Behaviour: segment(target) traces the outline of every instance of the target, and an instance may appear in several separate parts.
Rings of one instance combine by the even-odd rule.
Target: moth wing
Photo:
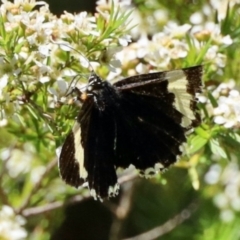
[[[138,169],[142,175],[150,176],[176,162],[177,158],[181,153],[180,147],[182,143],[186,141],[185,130],[179,123],[181,119],[182,115],[175,110],[169,111],[168,107],[171,106],[166,103],[161,105],[151,97],[141,96],[136,96],[132,93],[124,93],[118,113],[116,116],[116,134],[115,153],[116,157],[115,160],[116,167],[125,168],[132,164]],[[166,114],[167,111],[170,115]]]
[[[92,101],[87,101],[83,105],[78,116],[76,121],[72,129],[68,135],[62,147],[59,159],[59,166],[60,174],[63,180],[67,183],[77,188],[87,181],[87,177],[88,173],[84,165],[84,140],[86,136],[88,129],[92,106]]]
[[[114,149],[115,125],[112,115],[109,111],[99,111],[98,107],[93,107],[89,121],[89,126],[88,131],[84,140],[84,165],[87,170],[88,174],[87,179],[91,195],[95,198],[99,198],[102,199],[106,197],[111,197],[117,195],[118,193],[119,186],[117,182],[116,170],[114,164],[114,160],[115,156]]]
[[[172,100],[173,106],[179,113],[183,115],[181,122],[182,126],[190,129],[199,125],[201,121],[200,116],[197,110],[197,98],[196,94],[202,92],[202,65],[195,66],[171,71],[159,72],[147,74],[143,74],[126,78],[113,84],[119,91],[126,92],[131,92],[139,95],[152,96],[157,98],[161,97],[161,101],[169,101],[169,96],[165,98],[166,95],[172,95]]]
[[[182,154],[182,149],[181,145],[186,141],[185,133],[194,126],[200,124],[200,117],[196,110],[196,93],[201,91],[201,76],[202,66],[197,66],[187,69],[141,75],[125,79],[114,84],[120,92],[121,98],[116,118],[117,123],[116,140],[116,167],[127,168],[131,163],[139,170],[141,174],[147,177],[152,175],[159,171],[166,168],[177,160],[178,156]]]
[[[84,182],[84,178],[81,178],[80,171],[84,171],[82,170],[83,154],[83,149],[81,144],[79,140],[81,135],[81,131],[80,126],[76,121],[72,130],[68,135],[62,147],[58,163],[59,165],[60,174],[63,180],[68,184],[73,186],[77,188],[83,184]]]

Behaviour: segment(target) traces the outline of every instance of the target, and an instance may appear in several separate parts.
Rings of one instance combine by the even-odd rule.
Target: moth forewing
[[[80,165],[78,161],[75,158],[76,151],[75,146],[75,138],[74,133],[72,130],[68,135],[62,147],[61,152],[59,158],[59,166],[60,174],[63,180],[70,185],[71,185],[77,188],[82,185],[84,181],[80,176]]]

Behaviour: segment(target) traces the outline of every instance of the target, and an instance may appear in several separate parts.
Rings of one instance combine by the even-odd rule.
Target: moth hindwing
[[[202,83],[202,65],[177,70],[144,74],[126,78],[111,84],[93,73],[89,78],[85,92],[79,92],[79,98],[83,103],[76,121],[71,131],[63,144],[59,160],[60,173],[64,181],[73,186],[78,187],[87,182],[91,194],[96,200],[117,195],[119,188],[116,171],[119,168],[127,168],[131,165],[135,166],[141,176],[148,177],[152,176],[173,164],[182,153],[182,144],[186,142],[186,133],[200,124],[200,116],[197,110],[197,99],[196,94],[201,93]]]

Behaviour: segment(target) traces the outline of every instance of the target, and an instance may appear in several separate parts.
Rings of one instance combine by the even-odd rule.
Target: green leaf
[[[26,105],[26,107],[34,118],[37,120],[39,119],[39,117],[35,112],[35,111],[31,105]]]
[[[199,135],[195,135],[197,136],[194,136],[190,142],[190,145],[189,154],[193,154],[194,153],[202,148],[203,148],[203,146],[207,144],[208,140],[207,138],[204,138]]]
[[[198,173],[195,167],[191,167],[190,169],[189,167],[188,173],[189,171],[189,175],[191,179],[192,185],[195,190],[198,190],[200,185],[200,183]]]
[[[212,136],[209,134],[209,129],[206,130],[201,127],[199,127],[195,129],[195,131],[198,135],[202,137],[203,138],[208,139]]]
[[[220,145],[219,141],[215,139],[211,139],[210,142],[210,146],[212,153],[218,156],[222,156],[220,157],[227,159],[227,155],[225,151]]]
[[[217,101],[216,100],[213,96],[211,92],[209,91],[207,92],[208,96],[208,97],[213,107],[217,107],[218,105]]]
[[[3,40],[4,41],[6,37],[6,31],[4,23],[3,17],[0,13],[0,33],[1,37]]]
[[[198,53],[197,58],[195,61],[195,64],[200,64],[202,63],[207,52],[210,47],[211,47],[212,39],[210,39],[206,42],[208,43],[205,43],[201,49],[202,50]]]

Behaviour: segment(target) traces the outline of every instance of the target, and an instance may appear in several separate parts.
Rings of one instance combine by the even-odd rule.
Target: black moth
[[[79,97],[83,104],[74,126],[63,144],[59,160],[60,173],[63,180],[73,186],[78,187],[87,182],[91,195],[96,199],[115,196],[118,192],[119,188],[116,171],[119,168],[127,168],[132,164],[138,169],[141,176],[149,177],[167,168],[176,161],[182,153],[181,145],[186,142],[186,133],[200,124],[200,116],[196,108],[197,101],[196,94],[201,92],[202,82],[202,66],[196,66],[177,70],[152,73],[125,78],[113,84],[103,80],[93,72],[89,78],[85,92],[79,92]]]

